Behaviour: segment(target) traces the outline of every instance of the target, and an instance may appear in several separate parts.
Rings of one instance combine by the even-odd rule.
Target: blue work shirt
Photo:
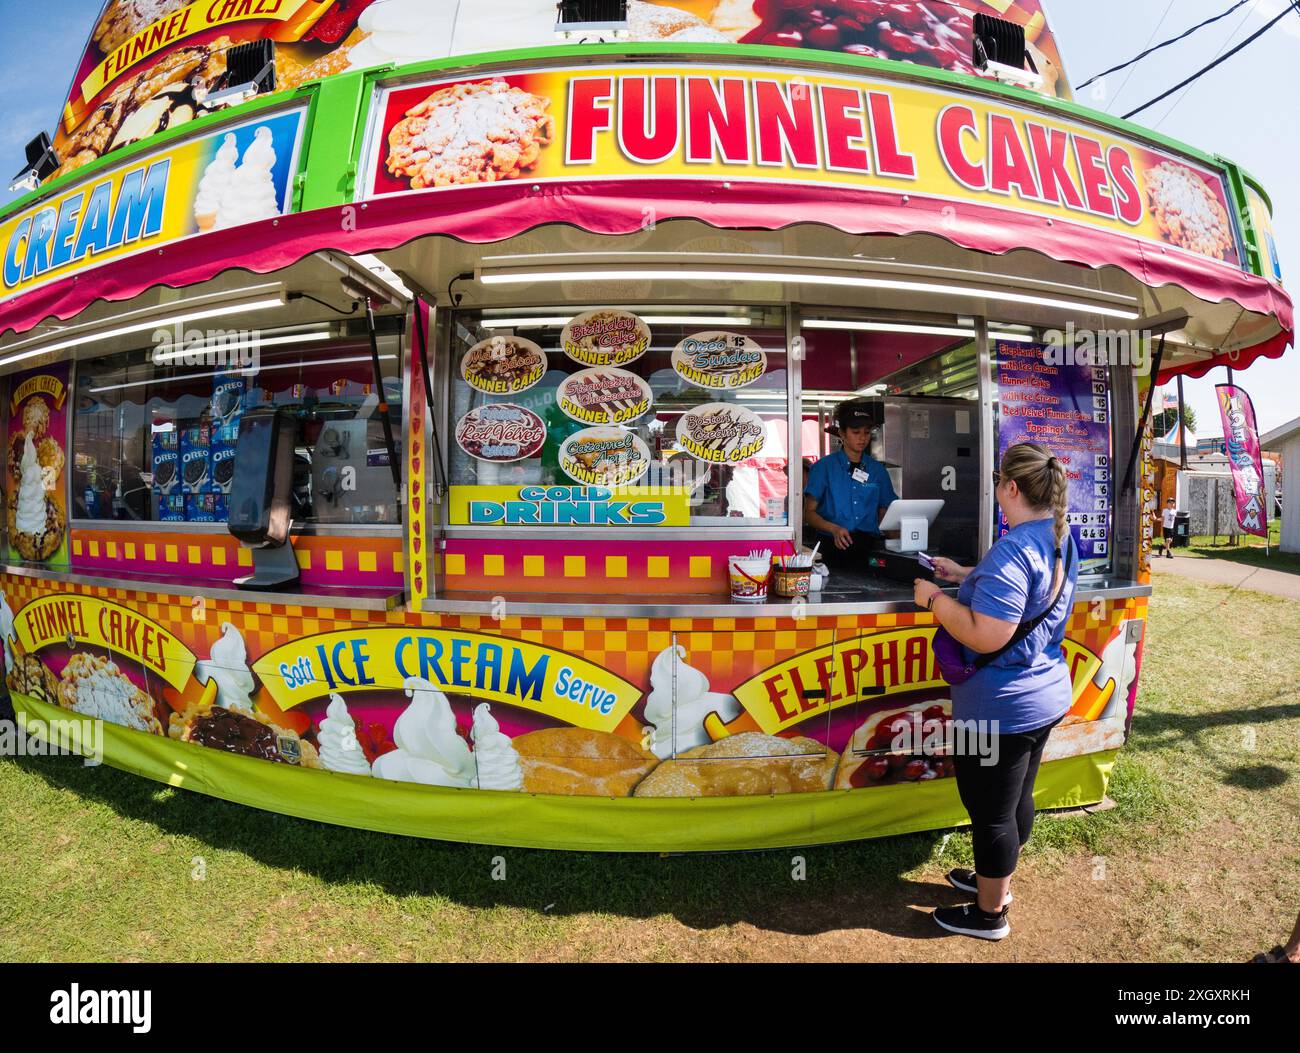
[[[817,502],[817,511],[820,516],[850,531],[879,534],[879,507],[886,507],[898,498],[886,469],[881,463],[864,454],[859,468],[867,475],[867,482],[854,481],[848,456],[841,450],[820,459],[811,466],[804,494]]]
[[[1026,638],[983,668],[963,684],[951,687],[954,720],[998,721],[998,734],[1026,733],[1049,725],[1067,712],[1072,704],[1072,681],[1060,648],[1073,605],[1078,573],[1078,555],[1072,537],[1067,534],[1062,554],[1063,564],[1069,556],[1069,572],[1061,594],[1050,614]],[[999,539],[961,585],[956,599],[974,611],[1008,622],[1030,621],[1046,608],[1052,595],[1055,545],[1052,518],[1022,523]],[[966,661],[973,661],[978,653],[966,649]]]

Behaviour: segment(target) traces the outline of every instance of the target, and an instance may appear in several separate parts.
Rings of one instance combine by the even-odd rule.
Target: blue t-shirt
[[[864,454],[860,466],[867,477],[867,482],[855,482],[847,455],[842,449],[821,459],[812,465],[804,491],[806,496],[816,500],[818,514],[830,521],[851,531],[878,534],[879,508],[886,507],[898,498],[886,469],[881,463]]]
[[[991,662],[964,683],[952,687],[953,719],[998,721],[999,734],[1030,732],[1052,723],[1067,712],[1072,702],[1072,682],[1060,648],[1074,600],[1078,574],[1078,557],[1072,537],[1067,534],[1062,555],[1063,563],[1068,561],[1068,578],[1051,613],[1023,640]],[[961,585],[957,599],[976,612],[1015,624],[1035,618],[1051,600],[1055,545],[1051,518],[1022,523],[999,539]],[[966,649],[966,661],[973,661],[978,653]]]

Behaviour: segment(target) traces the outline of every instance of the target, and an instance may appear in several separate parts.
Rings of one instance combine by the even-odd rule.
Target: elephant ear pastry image
[[[835,781],[836,789],[854,789],[866,786],[903,781],[925,781],[954,774],[951,759],[945,756],[901,752],[893,749],[893,740],[908,726],[918,744],[945,727],[951,718],[951,702],[945,698],[882,710],[868,716],[852,735],[843,752]]]
[[[786,738],[755,732],[743,732],[687,751],[658,765],[635,789],[636,797],[692,797],[765,795],[829,790],[833,783],[839,757],[816,740],[805,737]]]
[[[614,734],[580,728],[562,727],[530,732],[513,738],[513,747],[519,754],[525,792],[538,793],[619,797],[629,795],[635,787],[658,762],[654,754],[639,748],[635,743]]]
[[[1069,714],[1050,733],[1042,758],[1043,762],[1092,753],[1120,749],[1125,743],[1125,718],[1120,716],[1096,720],[1088,720],[1077,715]]]

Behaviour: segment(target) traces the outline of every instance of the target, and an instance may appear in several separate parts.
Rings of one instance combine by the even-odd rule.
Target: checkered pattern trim
[[[111,531],[75,529],[71,538],[71,558],[73,569],[108,575],[121,570],[199,579],[228,580],[252,565],[251,552],[225,533],[200,534]],[[298,536],[292,541],[305,585],[400,589],[403,584],[403,555],[401,538],[361,538],[349,536]]]

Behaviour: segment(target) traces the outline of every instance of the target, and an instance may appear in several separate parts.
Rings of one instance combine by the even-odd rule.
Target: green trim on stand
[[[863,789],[741,798],[604,798],[438,788],[293,767],[245,757],[103,723],[103,760],[113,766],[169,785],[277,813],[359,829],[466,843],[586,851],[685,852],[776,848],[843,842],[965,825],[969,822],[952,778]],[[1044,763],[1036,783],[1035,802],[1039,808],[1077,807],[1103,800],[1117,750]],[[12,698],[21,722],[43,738],[33,721],[94,722],[78,714],[13,692]]]

